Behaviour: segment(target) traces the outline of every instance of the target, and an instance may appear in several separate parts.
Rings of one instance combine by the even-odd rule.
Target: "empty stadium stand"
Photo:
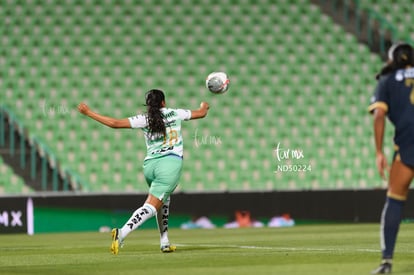
[[[31,134],[36,136],[52,150],[64,168],[77,174],[84,191],[103,192],[143,192],[147,190],[141,167],[146,150],[141,131],[109,129],[79,114],[76,110],[77,104],[83,100],[99,113],[119,117],[127,117],[145,111],[143,95],[150,88],[161,88],[166,92],[167,106],[195,109],[202,100],[210,102],[211,110],[206,119],[184,123],[185,155],[184,171],[178,190],[186,192],[201,191],[245,191],[379,188],[385,186],[376,172],[373,145],[371,119],[366,110],[375,82],[374,75],[382,64],[382,60],[321,12],[318,6],[304,0],[274,2],[269,0],[182,1],[121,1],[67,0],[63,1],[3,0],[0,6],[0,17],[5,24],[0,28],[1,103],[9,106]],[[204,86],[205,76],[212,71],[226,71],[231,79],[230,91],[222,95],[212,95]],[[387,127],[386,154],[391,157],[391,127]]]
[[[391,5],[389,2],[377,0],[370,0],[366,1],[358,1],[361,8],[370,9],[382,15],[387,21],[392,23],[396,28],[398,32],[398,39],[404,41],[414,41],[414,26],[413,26],[407,22],[412,22],[413,16],[411,10],[412,10],[413,2],[411,1],[401,1],[396,5]]]
[[[25,186],[24,180],[15,174],[9,166],[5,165],[2,158],[0,158],[0,172],[1,176],[0,181],[0,195],[9,194],[7,195],[13,194],[17,195],[18,194],[26,194],[31,193],[34,191],[26,185]]]

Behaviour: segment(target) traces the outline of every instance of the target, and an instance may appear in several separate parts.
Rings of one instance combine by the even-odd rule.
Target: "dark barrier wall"
[[[207,215],[205,216],[215,215],[228,216],[231,220],[236,210],[249,210],[253,217],[271,217],[285,213],[289,213],[295,219],[321,221],[358,222],[378,222],[385,198],[385,190],[352,190],[350,191],[314,191],[292,192],[262,192],[240,193],[175,193],[171,199],[171,215],[182,214],[196,216]],[[34,207],[49,207],[83,209],[94,209],[116,211],[132,211],[142,205],[147,195],[139,194],[87,194],[81,195],[41,196],[33,197]],[[410,200],[406,203],[405,218],[414,217],[414,200]]]
[[[260,220],[264,220],[287,213],[297,222],[372,222],[379,223],[381,213],[385,197],[385,190],[356,190],[354,191],[318,191],[284,192],[216,193],[177,193],[172,196],[171,213],[171,227],[176,227],[192,217],[205,216],[218,218],[222,220],[233,221],[235,210],[245,210],[250,211],[252,217]],[[0,233],[28,233],[89,231],[106,230],[124,223],[134,210],[143,204],[146,198],[146,194],[77,194],[68,192],[64,193],[37,194],[29,197],[18,196],[12,197],[0,197]],[[414,200],[409,200],[406,204],[404,219],[414,220]],[[151,220],[142,228],[156,228],[155,219]]]
[[[33,234],[33,226],[32,222],[33,218],[33,213],[32,200],[29,198],[20,197],[16,198],[0,198],[0,233],[24,233]]]

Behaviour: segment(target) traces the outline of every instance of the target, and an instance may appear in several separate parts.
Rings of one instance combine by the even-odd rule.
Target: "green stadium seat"
[[[3,195],[29,194],[33,192],[33,191],[30,187],[26,186],[23,179],[14,173],[14,172],[11,167],[10,167],[4,162],[2,158],[0,158],[0,174],[2,175],[0,179],[0,194]]]
[[[4,31],[0,44],[2,65],[6,73],[2,86],[7,89],[2,101],[11,107],[33,135],[37,135],[53,150],[64,167],[76,172],[92,191],[146,191],[141,165],[145,154],[145,145],[140,132],[116,131],[96,123],[77,113],[76,106],[80,101],[84,101],[103,114],[124,117],[146,110],[142,105],[144,92],[153,87],[163,88],[167,93],[167,102],[170,107],[196,108],[202,99],[211,103],[211,110],[206,120],[192,121],[184,124],[185,147],[185,167],[179,189],[185,191],[227,190],[234,191],[281,189],[293,190],[331,188],[367,188],[378,185],[374,167],[370,159],[372,147],[371,132],[362,130],[372,126],[370,118],[366,118],[365,108],[375,81],[372,77],[381,64],[379,57],[372,54],[353,37],[336,25],[314,5],[304,1],[280,1],[276,4],[265,0],[236,6],[234,1],[223,1],[220,10],[211,10],[205,1],[188,5],[166,2],[161,5],[157,2],[147,1],[140,3],[129,1],[124,3],[83,1],[51,3],[44,5],[29,1],[20,8],[26,19],[16,15],[15,5],[11,3],[0,9],[0,17],[7,15],[15,32]],[[274,173],[275,163],[273,152],[278,142],[287,147],[302,147],[306,157],[315,162],[315,168],[310,174],[286,173]],[[229,73],[232,82],[230,91],[223,95],[212,95],[204,88],[204,78],[210,71],[223,70]],[[67,106],[69,111],[53,115],[40,108],[43,101],[52,107]],[[194,138],[196,130],[200,137],[214,143],[220,138],[220,144],[196,144]],[[362,152],[366,155],[356,168],[354,161]],[[333,171],[332,160],[347,173]],[[341,148],[347,148],[344,156],[336,155]],[[29,36],[34,27],[38,36]],[[363,85],[367,93],[358,93]]]
[[[414,27],[409,24],[405,24],[405,22],[411,22],[413,16],[410,10],[411,10],[412,3],[410,1],[398,3],[395,7],[387,5],[388,3],[382,1],[374,0],[370,0],[366,1],[360,1],[361,8],[368,10],[373,10],[376,12],[386,20],[393,26],[398,30],[397,37],[394,39],[405,41],[409,40],[414,41]]]

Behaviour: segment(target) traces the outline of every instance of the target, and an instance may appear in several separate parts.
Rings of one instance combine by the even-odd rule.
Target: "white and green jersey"
[[[166,127],[166,137],[162,134],[154,135],[150,135],[148,125],[146,114],[141,114],[128,118],[131,128],[141,128],[144,132],[147,149],[147,155],[145,160],[150,159],[157,158],[165,155],[172,154],[182,157],[183,155],[183,142],[181,130],[181,122],[184,120],[191,120],[191,110],[178,109],[162,108],[160,109],[163,114]]]

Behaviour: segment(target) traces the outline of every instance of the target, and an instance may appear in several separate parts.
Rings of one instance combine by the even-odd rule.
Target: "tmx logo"
[[[0,226],[3,225],[6,227],[12,226],[11,227],[23,226],[23,224],[21,220],[22,212],[20,211],[16,211],[10,210],[10,216],[8,211],[6,211],[0,212]]]

